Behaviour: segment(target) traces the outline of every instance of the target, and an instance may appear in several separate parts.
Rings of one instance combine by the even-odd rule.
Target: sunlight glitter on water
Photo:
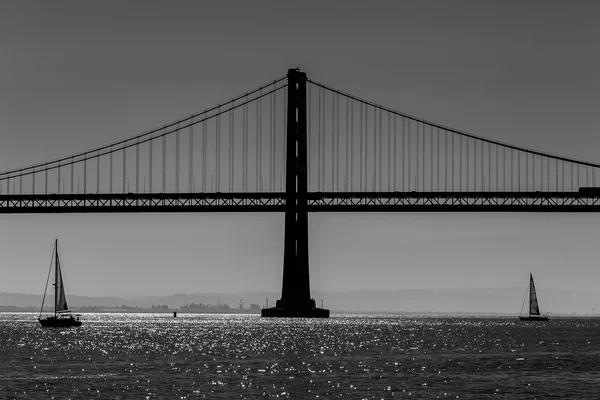
[[[337,316],[324,320],[265,319],[252,315],[179,314],[175,319],[169,314],[84,314],[84,327],[68,330],[44,330],[39,327],[35,314],[0,314],[0,358],[8,361],[0,365],[0,398],[54,396],[58,398],[121,397],[145,398],[164,397],[251,398],[260,397],[305,398],[488,398],[502,396],[517,398],[562,394],[572,398],[591,398],[600,388],[600,377],[593,366],[600,362],[600,319],[556,319],[545,325],[523,325],[510,318],[440,318],[380,316]]]

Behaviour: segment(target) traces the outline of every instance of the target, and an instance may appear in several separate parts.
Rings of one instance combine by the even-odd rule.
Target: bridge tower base
[[[329,318],[329,310],[316,307],[315,300],[310,297],[309,262],[308,251],[307,164],[307,120],[306,97],[306,74],[294,69],[288,70],[287,135],[286,164],[286,192],[283,275],[282,296],[276,303],[276,307],[261,310],[261,317],[286,317]]]

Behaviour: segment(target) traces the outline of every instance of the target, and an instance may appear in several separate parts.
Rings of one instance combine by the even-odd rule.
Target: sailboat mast
[[[55,318],[57,315],[57,311],[59,299],[59,290],[58,286],[59,276],[58,252],[57,243],[57,239],[55,239],[55,272],[54,295],[55,301],[54,314]]]

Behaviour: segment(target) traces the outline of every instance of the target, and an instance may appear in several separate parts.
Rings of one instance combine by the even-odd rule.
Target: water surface
[[[509,317],[487,318],[380,316],[335,316],[325,320],[263,319],[255,315],[180,314],[174,319],[171,314],[83,314],[84,327],[68,329],[40,329],[36,313],[0,313],[0,398],[39,399],[97,398],[110,399],[141,398],[325,398],[379,399],[396,398],[424,399],[441,398],[482,399],[494,398],[527,399],[570,398],[575,399],[598,399],[600,391],[600,318],[555,318],[546,323],[524,323]]]

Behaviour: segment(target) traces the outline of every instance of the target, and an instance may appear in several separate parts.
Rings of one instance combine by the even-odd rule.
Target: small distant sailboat
[[[68,308],[61,270],[58,249],[58,242],[56,238],[53,253],[53,261],[51,263],[41,308],[40,315],[38,319],[42,327],[77,327],[82,325],[79,315],[73,316]],[[55,269],[54,280],[54,315],[42,319],[42,314],[50,275],[53,264]]]
[[[534,281],[531,272],[530,274],[529,300],[529,315],[525,316],[521,315],[520,314],[519,319],[523,321],[548,321],[549,317],[546,315],[541,315],[540,313]]]

